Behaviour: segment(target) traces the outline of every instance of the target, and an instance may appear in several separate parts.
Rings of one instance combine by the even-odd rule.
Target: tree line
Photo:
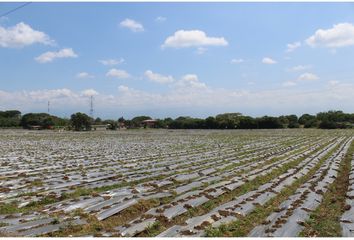
[[[327,112],[321,112],[315,115],[305,114],[299,117],[295,115],[284,115],[276,117],[270,116],[256,117],[246,116],[239,113],[225,113],[205,118],[194,118],[187,116],[182,116],[175,119],[170,118],[156,119],[149,127],[158,128],[181,129],[270,129],[293,128],[310,128],[335,129],[354,128],[354,114],[346,113],[339,111],[329,111]],[[0,128],[11,128],[15,127],[28,129],[32,128],[41,129],[48,129],[63,128],[76,131],[87,130],[91,130],[97,126],[107,126],[108,129],[114,130],[118,128],[136,128],[147,127],[143,120],[153,120],[148,116],[138,116],[127,120],[122,117],[116,120],[111,119],[103,120],[100,118],[93,119],[84,113],[79,112],[71,115],[70,119],[66,118],[62,118],[45,113],[27,113],[22,116],[20,111],[16,110],[9,110],[5,111],[0,111]]]

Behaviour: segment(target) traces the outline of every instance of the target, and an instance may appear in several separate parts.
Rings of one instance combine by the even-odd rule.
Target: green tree
[[[258,127],[261,129],[272,129],[283,128],[283,125],[278,118],[274,117],[265,116],[261,118],[259,118],[257,119],[258,123]]]
[[[285,116],[281,115],[283,116],[278,117],[279,120],[281,124],[283,124],[284,127],[287,127],[289,124],[289,119]]]
[[[102,121],[102,124],[107,124],[107,128],[110,130],[116,130],[118,126],[118,122],[113,120],[106,120]]]
[[[78,112],[76,113],[71,115],[71,119],[70,120],[71,124],[75,131],[79,131],[86,130],[86,131],[91,130],[91,126],[92,120],[89,116],[83,113]]]
[[[0,127],[16,127],[20,126],[21,112],[17,110],[8,110],[6,111],[0,111]]]
[[[215,118],[218,123],[219,128],[224,129],[234,129],[239,127],[239,123],[242,115],[241,113],[223,113],[225,114],[220,114],[215,117]]]
[[[218,123],[216,119],[214,117],[210,116],[209,117],[205,119],[205,124],[207,129],[217,129],[218,127]]]
[[[121,116],[118,120],[119,123],[124,123],[125,121],[126,120],[122,117]]]
[[[256,120],[253,118],[249,116],[244,116],[240,118],[239,127],[241,129],[256,129],[258,128],[258,124]]]
[[[156,123],[154,127],[157,128],[167,128],[167,126],[166,122],[162,119],[156,119]]]
[[[53,118],[54,117],[46,113],[29,113],[24,115],[23,115],[21,119],[21,126],[24,128],[28,128],[31,126],[39,126],[43,128],[47,128],[54,125]]]
[[[94,120],[94,124],[102,124],[102,119],[98,117]]]
[[[148,120],[153,119],[151,117],[147,116],[136,116],[138,117],[133,117],[135,118],[131,119],[131,127],[135,127],[136,128],[141,126],[141,122],[145,120]]]
[[[170,127],[174,120],[173,119],[169,117],[170,118],[165,118],[163,121],[166,128],[170,128]]]
[[[315,120],[316,118],[317,117],[309,114],[303,114],[298,120],[299,124],[305,125],[307,123]]]
[[[20,119],[21,117],[21,112],[17,110],[8,110],[6,111],[0,111],[0,117],[9,118],[15,118]]]
[[[336,122],[329,120],[326,119],[320,122],[322,123],[319,124],[319,128],[324,129],[336,129],[337,127],[337,126]]]

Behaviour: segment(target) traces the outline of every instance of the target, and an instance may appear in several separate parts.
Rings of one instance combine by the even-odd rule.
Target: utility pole
[[[50,101],[48,101],[48,111],[47,109],[49,115],[50,111]]]

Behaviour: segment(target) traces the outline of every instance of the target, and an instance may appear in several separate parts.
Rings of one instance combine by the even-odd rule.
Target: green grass
[[[0,227],[4,227],[10,225],[7,223],[0,222]]]
[[[17,203],[8,203],[6,204],[0,204],[0,214],[10,214],[15,213],[19,211],[19,208],[17,207]]]
[[[341,235],[340,217],[344,213],[346,205],[346,195],[349,183],[349,176],[351,168],[351,161],[353,157],[354,151],[354,143],[353,141],[345,157],[340,166],[337,178],[329,187],[327,192],[324,195],[322,203],[318,207],[310,216],[309,220],[305,222],[305,228],[300,234],[300,236],[305,237],[340,237]]]
[[[89,235],[100,236],[100,232],[105,231],[113,231],[114,227],[121,226],[130,221],[136,218],[149,209],[153,207],[158,207],[161,203],[158,199],[151,199],[149,200],[141,200],[136,204],[124,210],[118,214],[106,219],[102,221],[97,220],[95,216],[87,214],[82,215],[82,211],[77,211],[77,214],[81,216],[86,219],[88,223],[84,225],[76,226],[69,226],[59,230],[59,231],[48,234],[45,236],[52,237],[66,237],[70,235],[75,236]],[[150,234],[156,234],[160,228],[160,224],[156,225],[152,224],[150,227]]]
[[[155,180],[160,180],[166,177],[165,175],[159,175],[161,176],[147,178],[136,181],[126,182],[121,182],[119,183],[92,189],[79,187],[74,192],[70,193],[65,193],[59,198],[50,198],[50,202],[46,199],[40,201],[29,203],[30,208],[27,206],[21,209],[19,212],[25,212],[28,210],[39,210],[43,208],[45,204],[53,203],[56,202],[68,199],[75,199],[84,196],[90,195],[94,193],[97,193],[106,191],[127,186],[133,186],[142,183],[146,181]],[[13,206],[13,204],[7,204],[7,205],[0,207],[0,214],[13,213],[18,212]],[[34,196],[40,194],[39,192],[32,192],[28,193],[23,193],[19,195],[19,197],[24,196]],[[35,181],[30,184],[36,186],[41,186],[41,181]],[[236,167],[244,163],[237,163],[231,167]],[[275,158],[268,162],[274,162],[279,159]],[[187,170],[179,173],[180,174],[190,171]],[[255,158],[254,161],[258,161]]]
[[[64,193],[61,195],[60,200],[64,200],[66,199],[73,198],[73,199],[77,198],[81,196],[84,196],[92,194],[95,192],[94,189],[85,188],[79,187],[80,188],[76,188],[74,192],[68,193]]]
[[[145,230],[146,231],[146,235],[149,237],[154,237],[159,234],[159,233],[161,230],[161,223],[158,221],[156,221]]]
[[[244,184],[235,190],[224,194],[215,199],[213,199],[196,208],[189,209],[187,213],[179,216],[169,222],[162,222],[163,228],[161,229],[166,229],[174,225],[181,225],[189,218],[202,215],[210,212],[211,208],[222,204],[232,200],[232,198],[242,195],[250,191],[256,190],[260,186],[268,182],[287,171],[289,169],[295,167],[306,158],[310,155],[320,150],[316,149],[303,157],[288,163],[279,168],[275,169],[265,176],[257,176],[255,179]],[[278,194],[279,198],[278,200],[271,200],[271,202],[276,201],[274,208],[270,207],[266,212],[262,207],[257,207],[254,212],[246,217],[242,218],[242,222],[240,221],[235,222],[233,226],[229,230],[226,226],[222,225],[218,228],[214,229],[208,229],[207,236],[213,237],[218,236],[245,236],[252,228],[261,223],[260,219],[265,219],[281,202],[277,201],[283,201],[297,189],[303,182],[299,182],[299,178],[293,185],[293,187],[287,188],[282,192]],[[321,165],[335,150],[339,148],[340,143],[322,159],[318,165],[316,165],[317,169],[312,169],[309,174],[314,173]],[[298,181],[299,183],[294,186]],[[231,234],[227,233],[231,231]],[[283,198],[279,197],[283,196]],[[257,213],[257,215],[253,214]]]
[[[75,189],[72,193],[64,193],[58,198],[53,197],[49,196],[45,196],[44,198],[39,201],[34,201],[25,206],[19,209],[15,200],[13,203],[3,204],[0,205],[0,214],[11,214],[19,212],[23,213],[31,211],[38,211],[42,209],[46,205],[51,204],[68,199],[74,199],[78,198],[82,196],[87,196],[96,193],[103,192],[122,187],[129,186],[133,186],[143,182],[153,180],[157,180],[161,179],[165,177],[165,175],[160,175],[160,176],[143,179],[137,181],[125,182],[97,188],[84,188],[80,187]],[[31,195],[35,195],[33,192]]]
[[[36,180],[32,181],[29,185],[30,186],[40,187],[43,186],[43,182],[40,180]]]
[[[297,189],[304,183],[308,181],[314,173],[318,170],[328,157],[336,151],[339,147],[339,145],[333,149],[324,157],[320,161],[315,167],[310,170],[308,174],[298,179],[290,186],[284,189],[276,196],[269,201],[263,206],[257,206],[251,213],[244,217],[240,216],[238,220],[226,225],[222,225],[217,228],[210,228],[206,229],[206,236],[211,237],[242,237],[247,236],[250,231],[255,227],[263,223],[271,213],[277,210],[278,206],[290,196],[295,193]],[[261,180],[264,181],[266,178]]]

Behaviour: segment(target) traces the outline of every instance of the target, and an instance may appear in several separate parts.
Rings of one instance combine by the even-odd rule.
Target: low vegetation
[[[346,202],[349,197],[349,174],[353,174],[350,166],[354,149],[354,133],[351,129],[341,130],[292,129],[288,130],[247,130],[213,131],[203,130],[91,131],[84,133],[68,132],[38,131],[4,130],[0,143],[1,165],[0,212],[1,236],[44,236],[48,237],[87,236],[132,236],[143,237],[166,236],[176,237],[189,236],[249,236],[255,232],[261,236],[311,236],[342,236],[340,220],[349,207]],[[282,230],[290,228],[293,232],[289,234]],[[299,223],[290,220],[299,217]]]
[[[64,128],[79,131],[83,130],[87,131],[92,129],[92,126],[99,125],[106,125],[106,129],[115,130],[118,128],[134,128],[149,127],[158,128],[181,129],[270,129],[293,128],[309,128],[332,129],[354,128],[354,114],[344,113],[341,111],[335,111],[321,112],[315,115],[305,114],[299,117],[295,115],[284,115],[277,117],[269,116],[257,117],[245,116],[240,113],[226,113],[208,117],[204,119],[185,116],[181,116],[175,119],[170,118],[160,119],[155,119],[149,126],[143,122],[146,120],[153,120],[148,116],[139,116],[135,117],[130,120],[121,117],[117,120],[108,119],[103,121],[100,117],[93,119],[87,115],[79,112],[71,115],[71,119],[62,118],[44,113],[27,113],[21,117],[21,112],[16,110],[10,110],[6,111],[0,111],[0,128],[15,127],[42,129]]]

